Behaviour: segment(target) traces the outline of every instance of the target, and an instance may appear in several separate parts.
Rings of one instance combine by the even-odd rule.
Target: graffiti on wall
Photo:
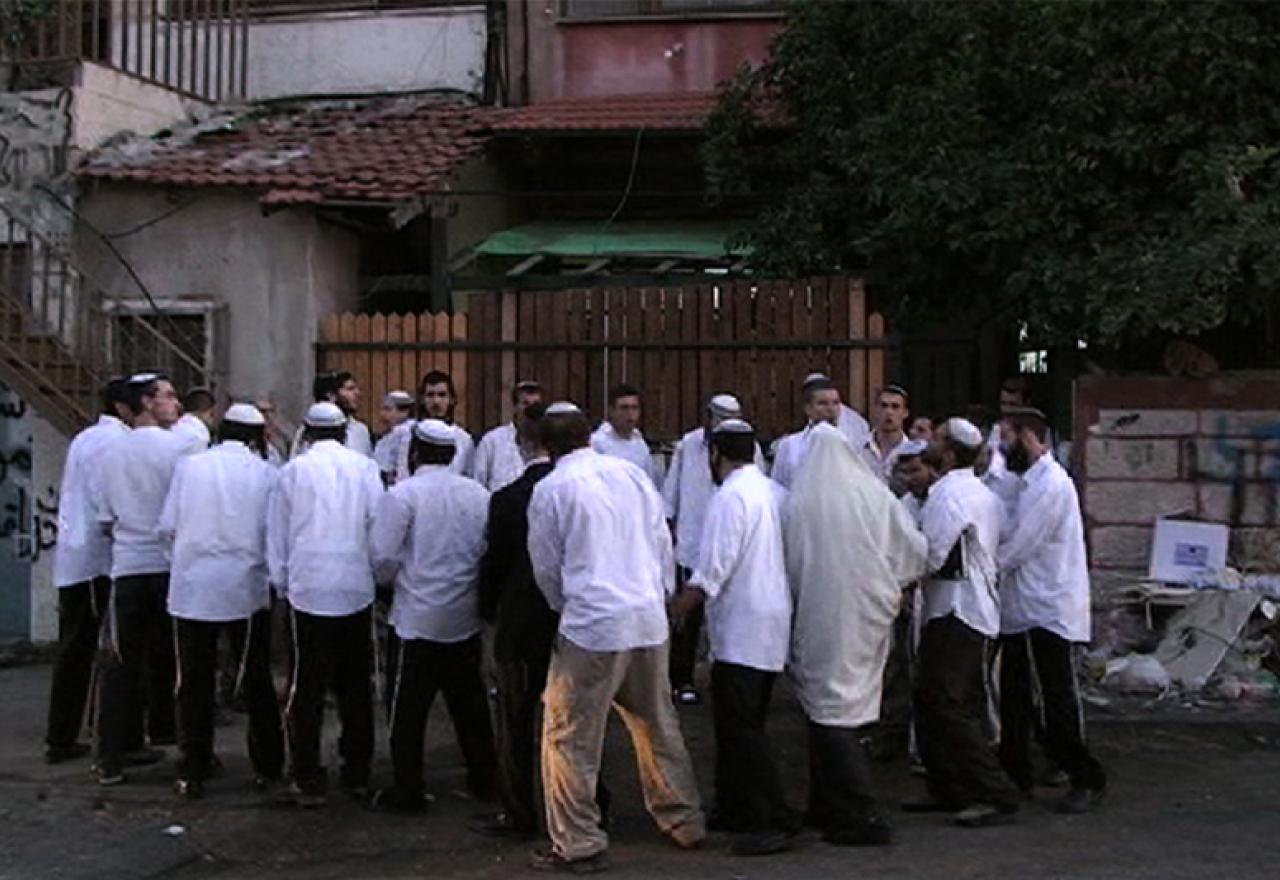
[[[1225,413],[1219,413],[1205,432],[1211,436],[1190,448],[1192,459],[1191,473],[1197,481],[1230,485],[1230,507],[1227,519],[1231,525],[1280,525],[1280,418],[1264,417],[1249,419],[1247,424],[1236,423]]]
[[[0,384],[0,561],[11,563],[34,563],[56,546],[58,534],[58,496],[56,487],[46,486],[39,490],[33,487],[32,443],[30,414],[26,403],[11,390]]]
[[[54,178],[65,170],[72,127],[72,91],[65,88],[57,91],[51,99],[31,92],[0,94],[0,190],[12,193],[27,191],[36,183]]]

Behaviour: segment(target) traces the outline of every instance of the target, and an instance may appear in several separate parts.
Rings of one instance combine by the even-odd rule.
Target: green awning
[[[487,256],[522,257],[535,255],[589,258],[614,257],[655,257],[715,259],[746,255],[750,249],[741,247],[729,248],[729,241],[746,226],[743,222],[689,221],[640,221],[616,222],[607,226],[599,222],[554,221],[525,224],[492,235],[477,247],[477,253]]]

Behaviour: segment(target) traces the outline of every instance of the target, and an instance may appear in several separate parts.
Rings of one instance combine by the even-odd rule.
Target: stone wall
[[[1280,374],[1241,372],[1204,380],[1146,377],[1088,377],[1076,383],[1077,475],[1081,488],[1094,569],[1140,573],[1147,568],[1155,518],[1182,514],[1206,521],[1232,526],[1231,565],[1262,571],[1280,571]]]

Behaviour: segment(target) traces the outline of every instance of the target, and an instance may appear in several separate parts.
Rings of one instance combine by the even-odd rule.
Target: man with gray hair
[[[411,419],[414,403],[413,396],[406,391],[394,390],[385,395],[381,410],[381,415],[386,429],[375,445],[373,451],[373,457],[379,468],[385,484],[389,485],[395,482],[397,467],[397,455],[402,438],[397,430]]]
[[[666,604],[674,591],[674,561],[661,498],[646,473],[627,460],[593,451],[589,421],[577,406],[563,401],[548,408],[544,422],[544,445],[555,463],[554,471],[535,486],[530,505],[528,547],[534,576],[550,607],[561,615],[544,698],[542,759],[547,825],[553,848],[533,854],[534,868],[583,872],[603,869],[608,840],[595,798],[609,708],[617,707],[634,741],[646,806],[662,831],[680,847],[697,847],[707,831],[692,766],[667,689],[668,627]]]
[[[940,466],[941,478],[931,487],[921,512],[922,528],[928,542],[928,576],[923,585],[923,618],[916,697],[918,743],[932,800],[908,809],[953,811],[957,825],[979,827],[1011,821],[1018,810],[1019,794],[1003,771],[982,723],[987,710],[986,664],[1000,625],[996,562],[1002,519],[1001,503],[973,472],[984,442],[980,429],[963,418],[951,418],[937,429],[931,452]]]
[[[672,523],[675,537],[675,556],[682,582],[697,565],[706,508],[715,489],[709,464],[710,435],[718,425],[726,420],[742,418],[742,408],[737,398],[729,394],[716,394],[707,402],[702,425],[687,432],[677,444],[662,488],[667,520]],[[680,704],[691,705],[699,703],[701,698],[694,684],[695,658],[704,617],[703,607],[699,606],[689,612],[673,634],[671,648],[671,683],[674,699]],[[753,463],[763,469],[763,459],[757,443]]]

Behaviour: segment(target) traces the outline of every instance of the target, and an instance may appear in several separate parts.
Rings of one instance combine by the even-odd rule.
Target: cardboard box
[[[1225,569],[1229,537],[1229,527],[1221,524],[1169,519],[1157,519],[1150,561],[1150,579],[1168,583],[1191,583],[1198,575]]]

